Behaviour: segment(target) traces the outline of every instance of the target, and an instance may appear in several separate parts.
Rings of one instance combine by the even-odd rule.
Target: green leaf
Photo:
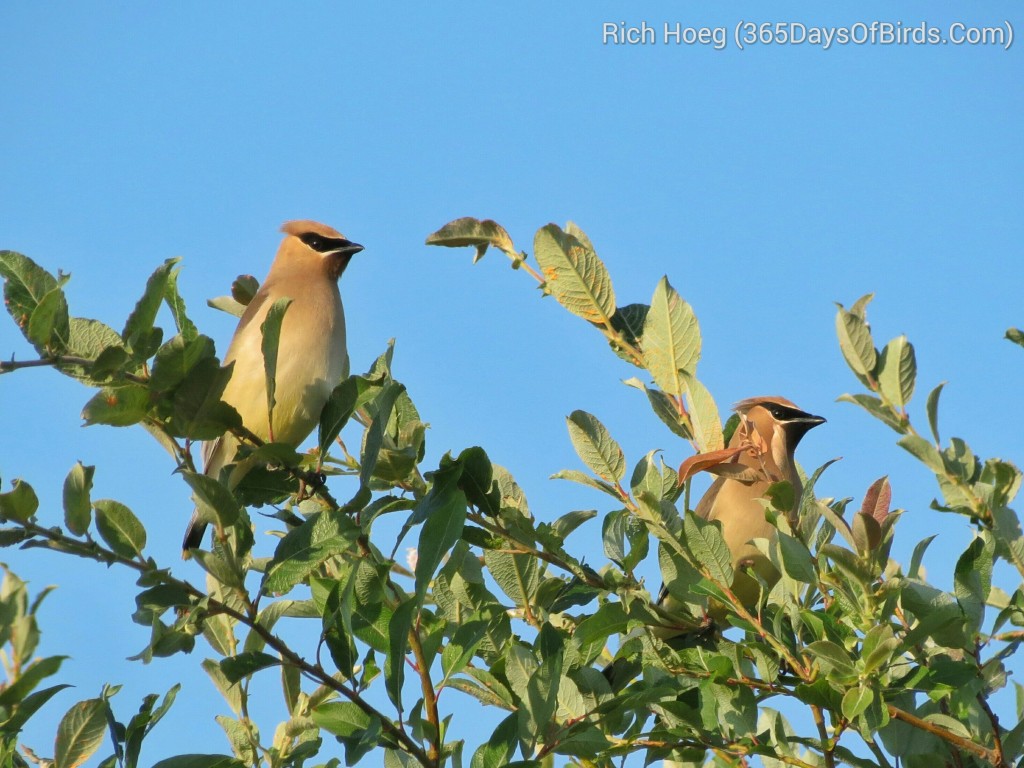
[[[52,656],[33,661],[20,670],[20,675],[3,689],[0,693],[0,706],[5,711],[16,709],[20,712],[24,702],[36,686],[46,678],[55,675],[59,670],[66,656]],[[9,730],[9,725],[3,724],[3,730]]]
[[[1005,338],[1021,346],[1024,346],[1024,331],[1017,328],[1011,328],[1006,331]]]
[[[146,532],[140,521],[127,506],[111,499],[102,499],[92,503],[96,513],[96,526],[99,534],[115,553],[129,559],[141,555],[146,543]]]
[[[156,348],[153,344],[154,334],[154,324],[158,310],[165,297],[167,283],[172,269],[181,259],[172,257],[155,270],[148,280],[144,293],[129,316],[121,336],[127,348],[134,358],[139,360],[148,358]]]
[[[445,685],[451,676],[462,671],[474,656],[477,650],[486,638],[488,625],[486,621],[475,621],[471,620],[456,629],[452,638],[442,651],[441,664],[444,677],[439,687]]]
[[[268,422],[272,439],[274,434],[273,423],[273,414],[276,403],[276,381],[278,354],[281,330],[285,314],[292,301],[290,297],[283,297],[274,301],[267,313],[264,321],[261,325],[262,339],[262,350],[265,372],[268,415]]]
[[[626,342],[635,347],[641,347],[644,325],[650,306],[643,304],[631,304],[624,306],[618,307],[611,319],[612,328],[622,336]],[[632,355],[621,349],[619,343],[613,339],[609,339],[609,344],[620,358],[634,365],[639,365]]]
[[[864,316],[864,308],[871,298],[870,294],[858,301],[854,308],[859,306],[860,312],[846,311],[841,304],[836,303],[839,309],[836,318],[836,328],[841,350],[849,366],[865,384],[874,374],[878,360],[870,330]]]
[[[41,327],[45,319],[50,324],[50,332],[58,330],[61,322],[67,323],[67,307],[63,305],[63,321],[60,320],[62,297],[45,299],[53,290],[59,290],[60,281],[29,258],[19,253],[5,250],[0,252],[0,275],[5,279],[4,292],[4,302],[9,313],[28,340],[34,344],[39,352],[44,352],[43,345],[33,340],[30,324],[34,314],[44,300],[51,305],[49,309],[45,309],[36,324]],[[52,313],[52,317],[47,320],[45,316]]]
[[[462,450],[457,459],[464,469],[458,480],[458,486],[465,494],[468,502],[485,514],[492,516],[499,516],[501,509],[501,495],[497,484],[494,480],[494,467],[483,448],[475,446]]]
[[[100,321],[86,318],[71,317],[70,322],[70,338],[68,350],[73,355],[89,359],[96,359],[102,352],[111,347],[123,347],[121,338],[116,331]]]
[[[704,520],[688,512],[683,517],[683,532],[685,542],[691,554],[717,583],[727,586],[732,584],[734,573],[731,553],[721,533],[720,523]]]
[[[196,440],[213,440],[222,435],[226,430],[243,426],[241,419],[236,410],[221,399],[231,375],[233,364],[222,368],[216,358],[204,358],[195,364],[174,392],[168,427],[173,435]]]
[[[690,415],[694,436],[698,449],[702,453],[723,449],[725,445],[719,412],[716,404],[710,393],[702,383],[689,373],[684,371],[683,376],[691,408]]]
[[[923,438],[917,435],[905,435],[896,442],[899,445],[917,458],[936,474],[943,475],[946,471],[941,454],[933,445]]]
[[[610,325],[610,320],[616,311],[614,290],[606,267],[593,250],[574,236],[562,231],[556,224],[549,224],[536,232],[534,244],[534,253],[546,281],[546,287],[559,303],[574,314],[597,325]]]
[[[328,558],[345,551],[355,542],[360,531],[351,520],[345,516],[334,512],[323,512],[312,515],[300,526],[288,532],[278,545],[272,561],[267,567],[262,588],[263,594],[283,594],[289,592],[294,586],[307,577]]]
[[[879,361],[878,382],[882,392],[889,401],[898,407],[902,407],[909,403],[914,392],[916,376],[916,362],[913,346],[904,334],[890,341],[883,350]]]
[[[806,645],[806,650],[815,658],[826,673],[834,672],[841,677],[856,676],[855,665],[848,652],[836,643],[826,640],[819,640]]]
[[[899,415],[890,408],[883,405],[881,399],[873,395],[861,394],[845,394],[837,398],[837,402],[849,402],[860,406],[873,416],[900,433],[906,432],[906,425]]]
[[[945,385],[945,381],[938,385],[929,393],[926,403],[926,407],[930,428],[936,445],[941,443],[939,434],[938,423],[938,410],[939,398],[942,390]]]
[[[83,466],[81,462],[77,462],[65,479],[63,487],[63,505],[65,516],[65,523],[70,532],[78,536],[83,536],[87,532],[91,519],[91,505],[90,496],[95,468],[94,466]]]
[[[551,479],[562,479],[578,483],[601,491],[621,502],[622,498],[615,486],[601,480],[596,479],[581,471],[575,470],[561,470],[551,476]]]
[[[60,684],[31,693],[22,699],[13,713],[6,721],[0,722],[0,727],[5,733],[12,734],[18,733],[35,713],[55,695],[61,691],[72,686],[68,684]]]
[[[63,292],[59,286],[51,289],[40,298],[39,302],[31,314],[27,330],[27,338],[37,349],[60,353],[66,348],[70,334],[69,320],[67,303]]]
[[[172,314],[179,335],[187,341],[191,341],[199,336],[198,331],[187,315],[185,303],[178,290],[177,283],[181,268],[172,270],[169,274],[165,289],[165,301]]]
[[[231,683],[236,683],[260,670],[281,664],[281,660],[277,657],[263,652],[246,652],[222,659],[219,663],[225,678]]]
[[[318,444],[321,457],[325,456],[342,429],[354,413],[358,399],[360,378],[355,377],[349,377],[334,388],[320,415],[318,431]]]
[[[488,569],[503,592],[520,608],[535,604],[540,581],[538,562],[533,556],[493,550],[486,550],[483,555]]]
[[[566,513],[554,521],[551,525],[552,532],[562,541],[578,527],[589,520],[597,516],[597,510],[577,510]]]
[[[390,642],[389,651],[385,659],[385,687],[390,699],[397,709],[402,710],[402,693],[405,677],[406,656],[409,633],[412,629],[414,620],[418,613],[419,599],[409,599],[397,606],[389,622],[388,633]]]
[[[100,424],[121,427],[134,425],[145,417],[149,409],[149,391],[145,386],[134,384],[120,387],[109,387],[102,389],[87,402],[83,409],[81,416],[87,425]]]
[[[245,314],[246,306],[240,303],[230,296],[219,296],[207,300],[207,305],[212,308],[222,311],[235,317],[240,318]]]
[[[636,378],[633,377],[624,381],[626,385],[639,389],[645,393],[656,416],[676,435],[687,440],[693,438],[688,420],[681,414],[679,406],[674,399],[660,390],[648,387]]]
[[[70,708],[59,724],[56,738],[54,764],[55,768],[74,768],[85,763],[100,746],[106,733],[108,704],[102,697],[79,702]]]
[[[803,583],[816,584],[818,580],[813,558],[805,545],[797,539],[780,531],[777,538],[784,570],[789,577]]]
[[[864,712],[870,705],[874,699],[874,691],[868,686],[861,684],[854,688],[849,689],[844,696],[842,702],[842,712],[844,717],[848,720],[852,721]]]
[[[473,755],[470,768],[504,768],[509,765],[518,743],[518,712],[513,712],[500,723],[490,736],[487,742],[481,745]]]
[[[383,388],[373,402],[374,412],[372,423],[365,433],[362,452],[360,470],[360,482],[362,487],[368,489],[383,447],[386,434],[387,426],[399,398],[405,391],[405,387],[399,383],[391,380]]]
[[[21,522],[26,522],[35,514],[39,505],[38,497],[31,485],[19,479],[15,479],[12,484],[12,490],[5,493],[0,493],[0,521],[15,520]]]
[[[681,396],[686,390],[686,382],[681,373],[694,374],[701,354],[701,334],[695,314],[689,304],[683,300],[670,284],[666,276],[659,281],[652,298],[651,306],[644,323],[643,344],[644,362],[655,382],[662,390],[670,395]]]
[[[311,711],[311,716],[314,722],[321,728],[336,736],[347,738],[370,726],[371,717],[353,702],[328,702],[319,705]]]
[[[461,537],[466,515],[467,502],[465,494],[456,486],[462,471],[461,465],[454,464],[435,473],[433,486],[421,504],[429,505],[430,511],[421,530],[417,551],[418,555],[415,572],[417,598],[421,601],[426,594],[430,580],[443,558]]]
[[[514,258],[518,258],[513,242],[505,229],[491,219],[480,220],[470,217],[463,217],[450,222],[426,238],[426,245],[453,247],[474,246],[477,252],[473,263],[481,259],[489,246],[493,245]]]
[[[200,361],[215,357],[214,342],[208,337],[197,334],[191,338],[179,334],[166,343],[156,352],[150,378],[150,386],[155,390],[161,392],[170,391],[179,385]]]
[[[212,754],[189,754],[172,757],[161,761],[153,765],[153,768],[246,768],[246,764],[231,756]]]
[[[576,410],[566,419],[571,440],[577,453],[586,465],[601,478],[611,483],[617,483],[623,478],[626,468],[625,458],[621,448],[601,422],[594,416],[581,410]]]
[[[971,543],[957,561],[954,574],[954,592],[960,605],[969,621],[972,632],[978,632],[982,625],[986,605],[992,585],[991,581],[995,548],[991,534],[984,530]]]
[[[230,490],[212,477],[182,469],[182,476],[193,491],[192,497],[197,506],[203,520],[210,522],[219,521],[220,525],[226,528],[235,524],[241,513],[240,505]]]

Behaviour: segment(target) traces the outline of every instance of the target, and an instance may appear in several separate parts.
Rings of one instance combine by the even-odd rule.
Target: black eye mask
[[[343,238],[330,238],[314,233],[304,233],[298,237],[301,241],[314,250],[321,253],[325,253],[348,250],[352,249],[355,244],[348,240]]]

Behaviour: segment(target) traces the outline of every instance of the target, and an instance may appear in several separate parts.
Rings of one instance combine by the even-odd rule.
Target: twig
[[[835,754],[834,756],[835,745],[828,735],[823,713],[821,707],[817,705],[810,705],[814,721],[818,731],[822,752],[827,768],[835,768]]]
[[[891,717],[911,725],[935,736],[960,749],[1001,768],[1007,768],[1007,764],[996,752],[934,724],[889,704],[887,708]]]
[[[418,634],[414,626],[409,633],[409,644],[415,658],[417,671],[420,678],[427,718],[433,727],[433,733],[429,734],[430,744],[428,755],[433,765],[439,765],[441,752],[441,723],[437,703],[437,698],[430,675],[429,666]]]
[[[75,356],[63,355],[54,355],[34,360],[17,361],[13,360],[7,361],[0,361],[0,374],[9,373],[19,369],[37,367],[65,365],[76,365],[88,368],[95,364],[95,360]],[[121,374],[127,381],[140,384],[149,384],[148,376],[140,376],[125,372]]]

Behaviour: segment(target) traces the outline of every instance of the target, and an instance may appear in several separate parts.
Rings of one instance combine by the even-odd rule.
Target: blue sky
[[[971,534],[966,522],[927,509],[936,491],[929,473],[897,447],[888,429],[835,397],[857,388],[835,344],[834,305],[876,292],[868,313],[879,344],[904,332],[916,346],[920,377],[911,415],[924,426],[923,398],[938,381],[948,381],[941,405],[942,436],[962,435],[979,454],[1022,462],[1017,411],[1024,352],[1001,338],[1007,327],[1024,325],[1021,301],[1024,83],[1021,46],[755,46],[603,45],[602,23],[732,27],[743,21],[835,26],[901,21],[905,25],[1024,26],[1019,3],[863,3],[850,11],[814,3],[685,3],[568,2],[484,6],[474,3],[356,7],[341,3],[3,4],[0,12],[6,42],[0,96],[5,117],[0,158],[0,244],[74,276],[67,290],[72,312],[121,327],[152,270],[168,256],[183,257],[180,285],[193,317],[224,352],[234,320],[204,306],[242,272],[264,276],[287,218],[321,219],[366,246],[343,278],[353,370],[365,370],[391,337],[397,339],[395,370],[429,423],[428,461],[477,443],[516,475],[540,520],[605,503],[587,490],[547,479],[560,468],[578,468],[563,418],[578,407],[598,415],[622,444],[631,464],[654,447],[676,464],[689,453],[651,414],[642,395],[620,383],[634,373],[591,331],[493,253],[473,267],[469,252],[426,248],[425,235],[458,216],[494,217],[528,250],[540,225],[573,219],[587,232],[610,270],[620,304],[648,300],[663,273],[694,307],[703,330],[704,354],[698,373],[722,406],[755,394],[782,394],[830,422],[807,437],[799,457],[809,469],[840,455],[819,486],[821,495],[861,498],[870,481],[888,473],[903,516],[894,555],[904,563],[917,540],[938,532],[926,563],[942,587]],[[59,713],[107,681],[126,684],[114,705],[127,718],[143,694],[186,680],[180,700],[144,755],[152,761],[181,749],[180,732],[194,736],[189,751],[221,751],[218,695],[195,670],[202,653],[144,666],[122,660],[145,645],[145,630],[130,624],[131,582],[125,575],[35,552],[3,551],[0,556],[36,589],[58,583],[42,614],[45,654],[71,653],[63,672],[79,688],[48,705],[52,721],[26,735],[45,754]],[[31,481],[43,500],[42,520],[58,522],[62,479],[76,459],[98,465],[94,497],[117,497],[147,521],[153,556],[198,581],[199,567],[175,562],[190,496],[162,452],[141,429],[79,428],[87,389],[48,370],[0,378],[0,476]],[[0,320],[0,355],[31,356],[12,323]],[[597,525],[569,541],[602,563]],[[473,711],[454,698],[441,704],[464,716]]]

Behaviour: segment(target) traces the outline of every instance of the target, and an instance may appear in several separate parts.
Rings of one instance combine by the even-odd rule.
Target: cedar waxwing
[[[705,519],[719,521],[725,543],[729,547],[735,572],[731,589],[745,607],[754,608],[762,590],[756,580],[743,571],[748,567],[770,585],[779,578],[776,569],[751,541],[758,538],[770,539],[778,532],[765,517],[764,493],[773,482],[788,480],[794,490],[794,507],[790,511],[790,519],[795,525],[802,489],[794,458],[794,452],[803,435],[812,428],[825,422],[824,418],[806,413],[786,398],[767,396],[746,399],[733,406],[741,420],[730,439],[728,448],[735,454],[729,459],[707,470],[719,475],[698,503],[693,513]],[[618,659],[602,671],[615,690],[640,673],[639,665]],[[695,627],[684,628],[656,627],[652,633],[664,640],[693,636],[701,631]],[[675,601],[663,585],[657,602],[671,614]],[[707,615],[713,620],[721,617],[722,606],[712,602]]]
[[[747,447],[724,466],[742,467],[752,471],[740,474],[724,474],[716,479],[695,508],[695,514],[704,519],[721,522],[723,537],[731,553],[733,566],[736,571],[732,588],[737,597],[747,607],[753,606],[759,598],[760,588],[755,579],[742,572],[741,567],[749,566],[770,585],[779,577],[775,568],[751,541],[758,538],[770,539],[777,531],[766,519],[763,495],[772,483],[784,480],[791,484],[794,492],[794,507],[790,511],[791,525],[795,526],[802,489],[794,458],[795,449],[806,432],[825,422],[824,418],[806,413],[783,397],[755,397],[738,402],[734,407],[741,420],[730,440],[729,448]]]
[[[282,226],[285,237],[262,285],[243,313],[223,361],[235,366],[221,399],[237,410],[245,427],[262,440],[281,442],[297,447],[311,433],[332,390],[349,372],[344,312],[337,282],[353,255],[364,249],[331,227],[312,221],[289,221]],[[275,403],[272,430],[268,410],[261,327],[273,302],[284,297],[292,299],[282,322],[276,371]],[[220,438],[203,444],[204,474],[217,478],[223,466],[233,461],[240,442],[229,433]],[[183,553],[200,546],[208,524],[195,511],[183,540]],[[227,481],[234,487],[250,468],[241,462]]]

